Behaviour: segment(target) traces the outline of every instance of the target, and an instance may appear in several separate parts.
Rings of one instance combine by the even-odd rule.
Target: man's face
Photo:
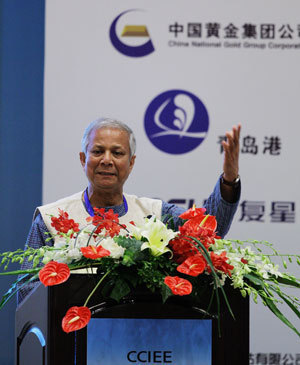
[[[129,137],[127,132],[119,129],[108,127],[104,127],[91,132],[86,154],[82,152],[80,154],[80,160],[90,184],[94,191],[105,190],[112,192],[117,192],[122,193],[124,184],[134,166],[135,156],[130,157]]]

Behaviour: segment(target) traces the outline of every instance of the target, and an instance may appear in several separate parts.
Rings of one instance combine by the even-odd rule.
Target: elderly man
[[[36,248],[46,245],[53,245],[53,241],[45,241],[50,236],[46,233],[56,233],[51,224],[50,215],[58,215],[58,208],[68,212],[69,216],[82,226],[86,225],[86,219],[94,214],[93,207],[111,209],[119,215],[120,223],[128,224],[132,220],[139,224],[146,216],[153,215],[160,219],[167,219],[172,216],[176,226],[181,222],[179,216],[185,209],[157,199],[141,198],[123,193],[123,186],[133,168],[135,160],[135,138],[131,129],[125,124],[112,119],[102,118],[91,123],[85,131],[82,141],[82,152],[80,152],[80,161],[88,180],[88,186],[86,190],[55,202],[36,209],[34,220],[25,245]],[[216,185],[213,192],[207,200],[205,206],[207,213],[216,216],[218,223],[218,234],[223,237],[229,230],[234,214],[237,208],[240,195],[240,183],[238,173],[239,141],[240,125],[226,133],[227,140],[223,142],[224,156],[223,173]],[[28,288],[24,291],[20,290],[19,301],[27,294]],[[23,268],[29,267],[31,263],[25,262]]]

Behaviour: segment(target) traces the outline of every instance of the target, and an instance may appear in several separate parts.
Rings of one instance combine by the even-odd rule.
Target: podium
[[[46,288],[40,283],[17,308],[15,325],[16,343],[16,365],[30,364],[39,365],[60,365],[73,364],[86,365],[88,356],[88,343],[87,334],[89,330],[85,328],[78,331],[66,334],[61,327],[61,322],[68,309],[73,306],[82,306],[87,297],[97,282],[96,275],[72,274],[68,281],[62,284]],[[163,305],[160,296],[143,290],[135,292],[127,297],[119,303],[103,299],[97,290],[88,304],[92,314],[92,318],[157,320],[166,319],[181,321],[192,320],[194,325],[203,321],[211,321],[211,355],[207,365],[249,365],[249,300],[242,297],[239,291],[232,289],[229,285],[224,287],[233,312],[235,319],[229,314],[221,294],[221,314],[220,318],[221,334],[218,330],[218,322],[216,318],[207,316],[199,305],[194,305],[185,297],[171,297]],[[156,358],[151,357],[151,352],[143,351],[143,356],[140,362],[135,358],[130,357],[123,364],[159,364],[172,363],[178,365],[183,365],[172,361],[170,353],[164,354],[165,358],[157,351]],[[97,363],[107,365],[99,359]],[[178,335],[174,333],[170,335],[174,338]],[[132,355],[136,356],[136,351],[132,351]],[[134,343],[131,348],[135,348]],[[199,359],[199,364],[203,363]],[[119,363],[114,365],[124,365]]]

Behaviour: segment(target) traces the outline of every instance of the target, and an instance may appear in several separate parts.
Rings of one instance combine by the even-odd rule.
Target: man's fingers
[[[228,142],[230,146],[231,145],[238,145],[239,143],[240,134],[241,126],[239,123],[237,126],[233,126],[231,131],[228,131],[225,133],[227,140],[226,142]]]

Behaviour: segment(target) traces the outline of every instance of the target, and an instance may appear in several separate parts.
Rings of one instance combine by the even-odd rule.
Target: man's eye
[[[118,156],[124,155],[123,154],[123,152],[119,151],[114,151],[114,154]]]

